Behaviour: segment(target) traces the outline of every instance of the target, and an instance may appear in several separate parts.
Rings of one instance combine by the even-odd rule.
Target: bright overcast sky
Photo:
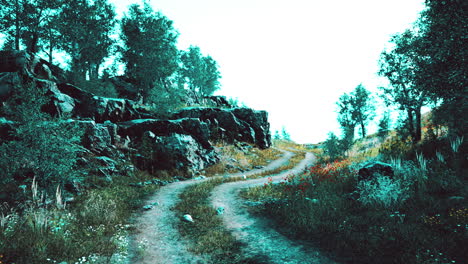
[[[252,108],[269,111],[272,130],[280,130],[284,125],[294,141],[302,143],[314,143],[325,140],[329,131],[340,132],[336,119],[336,102],[341,94],[352,90],[361,82],[369,90],[376,91],[380,80],[376,77],[378,58],[391,35],[406,30],[417,18],[419,13],[423,8],[423,0],[254,0],[151,0],[154,9],[160,11],[174,22],[174,26],[179,32],[179,49],[185,49],[191,45],[199,46],[202,52],[213,57],[220,65],[222,87],[218,94],[237,98]],[[125,10],[128,5],[137,1],[109,0],[115,4],[119,12]]]

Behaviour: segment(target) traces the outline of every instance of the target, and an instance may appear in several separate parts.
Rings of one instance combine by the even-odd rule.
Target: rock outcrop
[[[208,124],[194,118],[187,118],[175,120],[140,119],[117,123],[117,134],[122,138],[128,138],[135,145],[139,145],[141,150],[136,161],[137,168],[152,171],[156,169],[171,169],[185,170],[189,175],[196,170],[200,170],[218,161],[217,155],[213,147],[209,141],[210,135]]]
[[[196,139],[203,147],[208,149],[212,148],[210,141],[209,143],[210,136],[209,125],[195,118],[183,118],[185,119],[171,120],[147,119],[138,119],[125,122],[117,123],[118,134],[122,137],[128,137],[134,140],[141,140],[145,132],[151,132],[158,136],[169,136],[174,133],[179,134],[189,135]]]
[[[394,173],[392,166],[389,164],[377,161],[366,164],[358,171],[358,180],[370,180],[378,176],[387,176],[393,179]]]
[[[100,97],[63,81],[65,73],[35,55],[24,52],[12,51],[0,51],[0,102],[6,102],[15,89],[20,89],[25,80],[34,84],[37,89],[41,89],[42,93],[49,98],[41,110],[53,116],[70,118],[67,122],[80,128],[84,133],[82,144],[88,156],[82,158],[88,163],[96,164],[109,168],[100,170],[107,178],[116,171],[114,159],[119,161],[124,156],[130,156],[137,167],[150,170],[165,169],[176,169],[194,172],[219,161],[212,142],[220,140],[231,142],[239,141],[254,144],[261,148],[268,148],[271,144],[267,112],[254,110],[247,108],[232,108],[226,98],[217,96],[206,98],[214,108],[186,108],[176,113],[168,120],[157,119],[137,102],[128,99]],[[119,93],[131,98],[136,96],[137,87],[122,77],[113,79],[113,85],[119,88]],[[1,140],[14,140],[7,136],[15,129],[12,122],[7,121],[8,117],[0,120]]]
[[[189,175],[195,174],[195,172],[215,163],[219,160],[217,154],[213,148],[204,148],[196,139],[189,135],[179,134],[174,133],[167,136],[157,136],[153,133],[148,131],[144,135],[142,140],[144,147],[141,153],[141,157],[136,165],[142,169],[152,170],[155,169],[175,169],[185,171]]]
[[[181,110],[173,115],[173,118],[177,119],[184,118],[196,118],[207,123],[209,125],[211,133],[210,135],[210,139],[215,140],[224,140],[229,142],[240,141],[254,144],[263,149],[271,146],[270,126],[268,120],[268,113],[265,111],[258,111],[248,108],[234,108],[230,109],[212,108],[186,108]]]
[[[98,122],[110,121],[113,122],[122,122],[136,119],[153,117],[148,112],[139,107],[137,103],[128,99],[114,98],[107,98],[94,95],[68,83],[58,84],[58,89],[62,92],[74,98],[76,106],[73,111],[73,116],[76,118],[90,118]]]

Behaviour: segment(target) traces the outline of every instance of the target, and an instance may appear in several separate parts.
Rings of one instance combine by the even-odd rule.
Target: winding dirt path
[[[135,221],[135,225],[136,231],[131,240],[131,245],[133,258],[131,263],[154,264],[179,264],[204,263],[208,262],[202,257],[193,254],[187,250],[189,244],[179,234],[176,224],[179,220],[172,209],[180,200],[178,197],[188,186],[202,182],[209,179],[223,177],[235,177],[252,175],[275,169],[287,163],[294,154],[290,152],[284,152],[282,157],[272,162],[262,169],[257,169],[242,173],[229,174],[221,176],[212,177],[201,180],[190,180],[172,183],[168,185],[161,187],[153,196],[148,199],[147,204],[155,204],[152,210],[143,212]]]
[[[220,207],[224,207],[224,212],[221,216],[226,227],[231,231],[238,240],[246,244],[244,251],[246,255],[251,257],[261,255],[268,256],[270,263],[276,263],[280,264],[291,263],[316,263],[325,264],[334,262],[323,256],[317,251],[308,247],[306,248],[298,243],[290,240],[270,227],[265,221],[249,214],[243,200],[238,197],[239,191],[244,188],[257,186],[266,183],[269,179],[265,177],[251,180],[227,183],[218,186],[213,190],[211,198],[212,205],[216,208]],[[300,162],[297,166],[292,169],[271,177],[274,182],[278,182],[288,175],[302,173],[306,166],[311,164],[316,160],[312,153],[307,153],[306,158]]]

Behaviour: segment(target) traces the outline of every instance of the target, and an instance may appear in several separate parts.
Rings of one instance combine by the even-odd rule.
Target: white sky
[[[154,9],[160,11],[174,22],[174,26],[179,32],[179,49],[186,49],[190,45],[195,45],[201,48],[202,53],[211,55],[220,65],[222,88],[217,94],[235,97],[252,108],[269,111],[272,130],[280,130],[284,125],[294,141],[302,143],[314,143],[325,140],[329,131],[340,133],[336,118],[336,102],[341,94],[349,92],[362,82],[368,90],[376,91],[380,81],[376,76],[378,58],[391,35],[406,30],[417,18],[419,13],[423,8],[423,0],[240,0],[151,0]],[[139,1],[109,0],[115,4],[119,13],[126,10],[128,5]]]
[[[152,5],[174,22],[174,27],[180,32],[179,49],[186,49],[190,44],[199,46],[204,54],[210,54],[220,65],[222,89],[217,93],[237,98],[251,107],[269,111],[272,130],[279,130],[283,125],[295,141],[303,143],[315,143],[326,139],[328,131],[340,132],[336,119],[336,102],[341,94],[351,91],[361,82],[370,91],[376,91],[379,81],[375,74],[378,70],[377,62],[380,54],[392,34],[405,30],[417,17],[423,6],[423,0],[320,0],[151,0]],[[121,11],[131,2],[112,0]]]
[[[200,46],[202,52],[211,56],[219,63],[222,76],[221,82],[222,88],[217,94],[235,98],[253,108],[268,111],[272,130],[280,130],[284,125],[294,141],[301,143],[315,143],[325,140],[329,131],[340,134],[339,126],[336,120],[336,103],[340,95],[351,91],[360,83],[373,92],[378,92],[377,87],[386,82],[377,76],[379,56],[392,34],[404,31],[417,19],[419,13],[424,7],[422,0],[245,0],[149,0],[155,10],[159,10],[170,19],[174,21],[174,26],[179,33],[179,49],[185,49],[192,45]],[[141,0],[108,0],[116,5],[118,15],[125,11],[131,3],[141,3]],[[379,115],[368,128],[375,130]],[[380,107],[376,113],[381,113],[384,109]]]

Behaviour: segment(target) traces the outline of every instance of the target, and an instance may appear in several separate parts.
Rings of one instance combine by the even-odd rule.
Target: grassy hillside
[[[466,145],[462,138],[455,139],[439,138],[435,140],[428,138],[417,146],[396,140],[393,134],[382,141],[372,135],[357,142],[351,150],[347,158],[331,162],[323,153],[320,157],[321,162],[299,177],[289,177],[279,184],[272,184],[245,190],[241,195],[246,199],[260,203],[260,205],[252,207],[250,212],[274,220],[275,227],[289,237],[309,241],[340,262],[349,263],[464,263],[468,257],[466,247],[468,240],[468,209],[466,201],[468,194],[466,158]],[[357,171],[366,163],[373,160],[385,161],[392,165],[395,173],[394,178],[378,177],[375,181],[363,182],[358,181]]]

